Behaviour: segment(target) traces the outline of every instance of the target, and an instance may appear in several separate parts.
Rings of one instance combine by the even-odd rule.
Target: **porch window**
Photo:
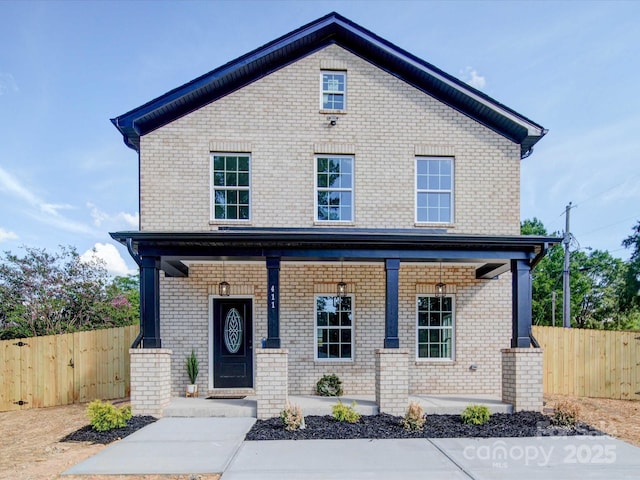
[[[417,359],[441,359],[452,360],[454,356],[454,301],[453,296],[438,297],[434,296],[418,296],[417,301]]]
[[[416,161],[416,221],[427,223],[453,223],[453,158],[439,157],[419,157]]]
[[[316,338],[315,359],[320,360],[332,360],[351,361],[353,357],[353,300],[351,296],[342,297],[321,295],[316,297]]]
[[[246,154],[212,154],[212,199],[213,215],[215,220],[250,220],[250,156]]]
[[[342,71],[323,71],[321,74],[321,109],[326,110],[345,110],[346,106],[346,72]]]
[[[353,168],[354,158],[349,156],[318,156],[316,160],[316,221],[353,221]]]

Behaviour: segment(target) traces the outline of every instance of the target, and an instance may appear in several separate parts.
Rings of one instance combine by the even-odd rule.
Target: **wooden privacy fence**
[[[0,411],[14,410],[62,405],[92,401],[97,398],[104,399],[122,398],[130,394],[130,363],[128,350],[139,330],[138,325],[124,327],[75,333],[0,341],[0,370],[2,381],[0,392]]]
[[[544,350],[543,357],[543,384],[544,392],[570,395],[619,399],[640,399],[640,332],[624,331],[612,331],[534,326],[533,334]]]

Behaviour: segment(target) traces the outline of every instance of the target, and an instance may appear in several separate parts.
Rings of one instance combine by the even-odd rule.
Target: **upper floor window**
[[[416,221],[430,223],[453,223],[453,159],[438,157],[421,157],[416,159]]]
[[[212,185],[212,197],[214,220],[250,220],[250,156],[246,154],[212,154],[213,172]]]
[[[440,297],[436,296],[421,296],[417,298],[417,357],[420,359],[443,359],[452,360],[454,357],[454,311],[453,296]]]
[[[345,110],[346,106],[346,72],[332,71],[323,71],[321,74],[321,108],[327,110]]]
[[[316,160],[316,221],[353,221],[353,157],[347,156],[318,156]]]

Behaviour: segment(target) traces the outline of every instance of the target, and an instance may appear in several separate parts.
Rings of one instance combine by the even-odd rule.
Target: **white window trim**
[[[317,321],[317,297],[336,297],[335,293],[319,293],[314,295],[313,313],[314,317],[313,324],[313,337],[314,361],[321,363],[354,363],[356,354],[355,349],[355,336],[356,332],[355,325],[356,321],[355,314],[355,299],[352,293],[345,296],[351,298],[351,311],[352,315],[351,330],[351,358],[322,358],[318,357],[317,340],[317,332],[318,328]]]
[[[210,152],[210,168],[209,173],[210,195],[210,218],[209,223],[212,224],[239,223],[250,223],[252,220],[252,207],[253,203],[252,198],[252,169],[253,167],[252,154],[248,152]],[[249,185],[248,189],[244,187],[237,188],[223,187],[218,190],[228,190],[232,189],[241,190],[248,190],[249,194],[249,215],[248,219],[227,219],[229,218],[219,219],[215,218],[215,195],[216,187],[214,184],[214,156],[237,156],[235,157],[245,156],[249,156]]]
[[[456,307],[455,294],[448,294],[444,296],[447,298],[452,298],[452,323],[451,330],[452,334],[451,351],[451,358],[435,358],[419,357],[419,316],[418,299],[424,297],[434,297],[436,294],[427,294],[423,293],[421,294],[416,294],[415,299],[415,361],[418,363],[426,363],[430,362],[441,363],[452,363],[456,361]]]
[[[314,155],[314,224],[324,225],[335,224],[354,224],[355,220],[355,155],[318,154]],[[352,160],[352,184],[351,188],[339,188],[318,187],[318,158],[325,158],[329,159],[334,158],[347,158]],[[351,220],[322,220],[318,218],[318,196],[319,188],[322,188],[323,191],[330,191],[351,192]]]
[[[414,198],[414,205],[415,225],[453,225],[455,221],[455,157],[449,156],[416,156],[414,162],[414,189],[415,193]],[[418,162],[421,160],[445,160],[443,159],[451,160],[451,189],[447,190],[418,189]],[[418,219],[418,193],[450,193],[450,220],[444,222],[426,221]]]
[[[319,99],[320,111],[325,112],[346,112],[347,108],[347,74],[346,70],[325,70],[320,71],[320,97]],[[324,90],[323,87],[323,74],[339,74],[343,75],[344,79],[344,91]],[[325,93],[332,94],[343,94],[343,109],[328,109],[324,107],[323,97]]]

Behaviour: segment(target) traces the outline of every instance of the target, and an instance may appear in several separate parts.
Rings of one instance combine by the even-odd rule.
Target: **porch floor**
[[[243,399],[215,399],[174,397],[163,413],[163,417],[256,417],[256,397],[248,396]],[[467,405],[474,404],[486,405],[492,413],[512,413],[512,406],[493,396],[485,395],[427,395],[417,394],[409,396],[409,401],[415,401],[420,402],[426,414],[460,414]],[[341,397],[324,397],[309,395],[289,395],[289,401],[300,406],[303,411],[304,415],[330,415],[332,406],[339,401],[346,404],[351,404],[354,400],[357,405],[355,410],[364,415],[374,415],[378,413],[378,408],[373,395],[348,395]]]

